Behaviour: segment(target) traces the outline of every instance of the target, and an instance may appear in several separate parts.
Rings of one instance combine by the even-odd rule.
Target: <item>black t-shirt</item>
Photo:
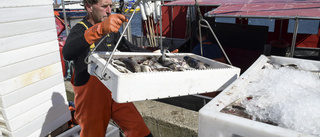
[[[84,37],[84,33],[86,29],[86,28],[83,24],[79,23],[77,23],[71,30],[69,35],[68,36],[62,51],[64,59],[67,60],[73,60],[74,64],[74,85],[76,86],[80,86],[86,84],[89,79],[90,75],[87,70],[87,65],[84,61],[87,55],[90,50],[90,46],[86,41]],[[98,46],[96,50],[97,51],[113,51],[114,48],[120,37],[120,33],[119,32],[117,33],[113,33],[107,34],[107,37]],[[126,52],[150,52],[150,51],[136,46],[131,43],[124,38],[122,38],[117,48],[119,51]],[[93,26],[91,23],[89,23],[85,18],[81,21],[89,28]],[[95,43],[96,46],[99,42],[99,41]]]

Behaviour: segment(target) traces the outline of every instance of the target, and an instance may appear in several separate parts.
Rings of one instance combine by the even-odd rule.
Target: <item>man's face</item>
[[[112,7],[112,0],[99,0],[99,2],[95,4],[91,5],[90,4],[90,9],[87,8],[88,11],[91,12],[93,21],[96,23],[98,23],[102,21],[107,18],[107,17],[111,15]]]

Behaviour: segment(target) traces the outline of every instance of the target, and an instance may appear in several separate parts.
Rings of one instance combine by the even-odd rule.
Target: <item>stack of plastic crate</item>
[[[15,137],[40,136],[45,136],[70,120],[71,116],[66,99],[65,87],[63,77],[56,29],[52,3],[52,0],[34,0],[30,1],[12,0],[0,0],[0,14],[1,12],[0,26],[1,30],[0,35],[0,71],[1,75],[0,80],[0,130],[3,136]]]

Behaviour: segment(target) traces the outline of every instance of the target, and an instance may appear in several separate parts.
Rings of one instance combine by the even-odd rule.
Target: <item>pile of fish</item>
[[[133,57],[121,58],[115,59],[111,59],[111,65],[116,68],[119,72],[126,73],[147,72],[168,71],[181,71],[197,69],[205,69],[209,67],[209,65],[204,63],[199,60],[196,59],[189,56],[184,56],[184,58],[183,59],[171,58],[167,56],[163,58],[161,55],[158,59],[156,56],[148,56],[144,59],[138,60],[133,59]]]

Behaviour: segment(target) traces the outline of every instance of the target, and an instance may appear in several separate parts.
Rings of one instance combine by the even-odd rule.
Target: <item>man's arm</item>
[[[75,59],[82,54],[82,53],[87,51],[90,46],[90,44],[86,41],[84,37],[84,33],[86,29],[83,25],[79,24],[76,24],[72,29],[68,37],[67,38],[65,45],[64,45],[62,53],[63,53],[64,59],[69,60],[73,60]]]
[[[117,33],[121,26],[123,22],[128,22],[128,20],[124,15],[120,14],[112,14],[114,15],[110,15],[108,18],[101,22],[94,25],[85,31],[84,35],[85,39],[90,45],[94,43],[100,39],[102,37],[112,32]]]
[[[77,30],[73,28],[68,37],[65,45],[63,49],[63,55],[66,60],[73,60],[83,53],[84,52],[89,48],[91,44],[93,44],[97,41],[103,36],[112,32],[118,32],[118,31],[121,26],[123,22],[127,22],[128,20],[124,15],[118,14],[113,14],[108,17],[108,18],[101,22],[96,24],[93,26],[87,29],[82,26],[80,27],[81,24],[76,24],[78,25]]]

